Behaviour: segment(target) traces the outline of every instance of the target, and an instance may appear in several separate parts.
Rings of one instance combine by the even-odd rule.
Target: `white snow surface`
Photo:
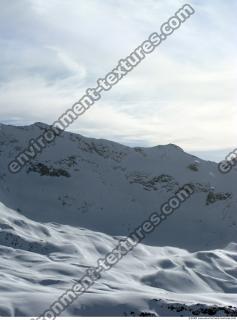
[[[175,145],[159,146],[151,148],[131,148],[109,141],[86,138],[80,135],[65,132],[52,144],[18,174],[11,174],[7,168],[9,162],[28,145],[28,141],[44,131],[47,125],[37,123],[26,127],[0,125],[0,293],[0,316],[38,316],[65,291],[78,281],[88,267],[96,266],[97,259],[104,256],[117,246],[119,238],[127,235],[153,212],[159,212],[160,206],[172,196],[185,184],[192,184],[195,192],[179,209],[164,222],[148,237],[109,271],[102,274],[102,278],[66,310],[62,315],[69,316],[116,316],[149,314],[158,315],[236,315],[237,299],[237,217],[236,167],[227,176],[218,172],[216,163],[202,160],[186,153]]]
[[[137,315],[146,312],[156,315],[176,315],[180,313],[169,308],[177,304],[191,306],[194,311],[198,304],[205,306],[237,306],[237,243],[232,243],[222,250],[202,251],[191,253],[186,250],[172,247],[157,247],[140,244],[109,271],[102,273],[102,277],[90,288],[88,292],[78,298],[62,315],[69,316],[108,316],[118,316],[129,315],[133,312]],[[40,223],[34,222],[0,204],[0,225],[1,229],[0,244],[0,262],[1,270],[0,291],[0,316],[25,316],[40,315],[81,277],[87,268],[97,266],[96,262],[98,258],[102,258],[118,244],[118,239],[104,234],[77,227],[48,223]]]

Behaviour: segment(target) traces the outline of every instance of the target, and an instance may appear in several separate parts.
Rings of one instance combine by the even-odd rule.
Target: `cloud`
[[[111,139],[131,145],[140,144],[148,147],[155,144],[176,143],[188,151],[206,154],[207,149],[220,155],[222,150],[235,147],[234,126],[236,122],[236,45],[233,40],[236,36],[235,26],[237,3],[233,1],[190,0],[196,12],[191,18],[152,54],[147,57],[140,65],[109,92],[104,94],[101,100],[72,126],[72,130],[91,136]],[[0,102],[2,107],[0,111],[0,120],[19,123],[42,121],[50,123],[59,117],[61,113],[77,101],[87,88],[95,86],[97,78],[102,77],[116,66],[118,60],[126,56],[154,31],[158,31],[161,24],[183,5],[183,1],[175,0],[137,2],[133,0],[106,1],[92,0],[73,0],[61,1],[31,0],[13,1],[1,0],[0,21],[1,34],[0,41]]]

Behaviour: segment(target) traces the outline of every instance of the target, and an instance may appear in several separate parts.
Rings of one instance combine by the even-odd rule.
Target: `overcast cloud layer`
[[[234,131],[236,120],[236,31],[237,1],[233,0],[193,0],[189,2],[197,12],[134,70],[108,93],[103,93],[103,98],[71,126],[70,130],[89,136],[113,140],[129,145],[151,146],[159,144],[175,143],[187,151],[212,160],[222,159],[228,151],[236,147],[236,135]],[[51,124],[55,119],[81,97],[87,87],[94,87],[98,78],[102,77],[116,66],[118,60],[125,57],[153,32],[159,31],[160,25],[176,12],[185,2],[177,0],[145,0],[141,1],[129,0],[107,1],[95,0],[0,0],[0,121],[5,123],[24,124],[40,121]]]

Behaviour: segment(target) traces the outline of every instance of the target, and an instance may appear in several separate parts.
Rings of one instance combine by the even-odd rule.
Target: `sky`
[[[171,143],[176,144],[188,152],[206,159],[217,161],[224,159],[226,154],[237,147],[236,134],[234,130],[237,118],[236,113],[237,48],[236,37],[237,0],[191,0],[187,2],[195,9],[195,14],[191,17],[138,66],[108,92],[102,94],[102,98],[67,129],[90,137],[110,139],[130,146],[141,146],[146,147]],[[169,19],[185,2],[177,0],[17,0],[0,0],[0,122],[10,124],[23,125],[38,122],[52,123],[82,96],[87,88],[95,87],[97,79],[103,77],[115,67],[120,59],[125,58],[153,32],[159,31],[161,25]]]

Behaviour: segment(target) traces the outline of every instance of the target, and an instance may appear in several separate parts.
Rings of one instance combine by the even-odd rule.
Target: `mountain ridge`
[[[69,132],[64,132],[39,155],[35,159],[30,161],[22,171],[15,175],[8,172],[7,165],[13,158],[26,147],[27,141],[38,136],[42,129],[38,124],[29,126],[19,127],[1,125],[0,136],[0,200],[9,207],[24,213],[27,217],[40,222],[54,222],[82,227],[116,236],[125,236],[154,211],[159,212],[161,205],[174,195],[183,185],[188,184],[192,185],[195,192],[191,199],[182,204],[180,209],[159,227],[159,231],[155,232],[144,240],[147,244],[176,246],[192,250],[212,249],[225,246],[232,241],[236,241],[237,222],[236,211],[237,195],[235,190],[236,180],[236,171],[231,175],[224,175],[219,172],[216,163],[199,159],[182,151],[174,145],[146,148],[131,148],[108,140],[88,138]]]

